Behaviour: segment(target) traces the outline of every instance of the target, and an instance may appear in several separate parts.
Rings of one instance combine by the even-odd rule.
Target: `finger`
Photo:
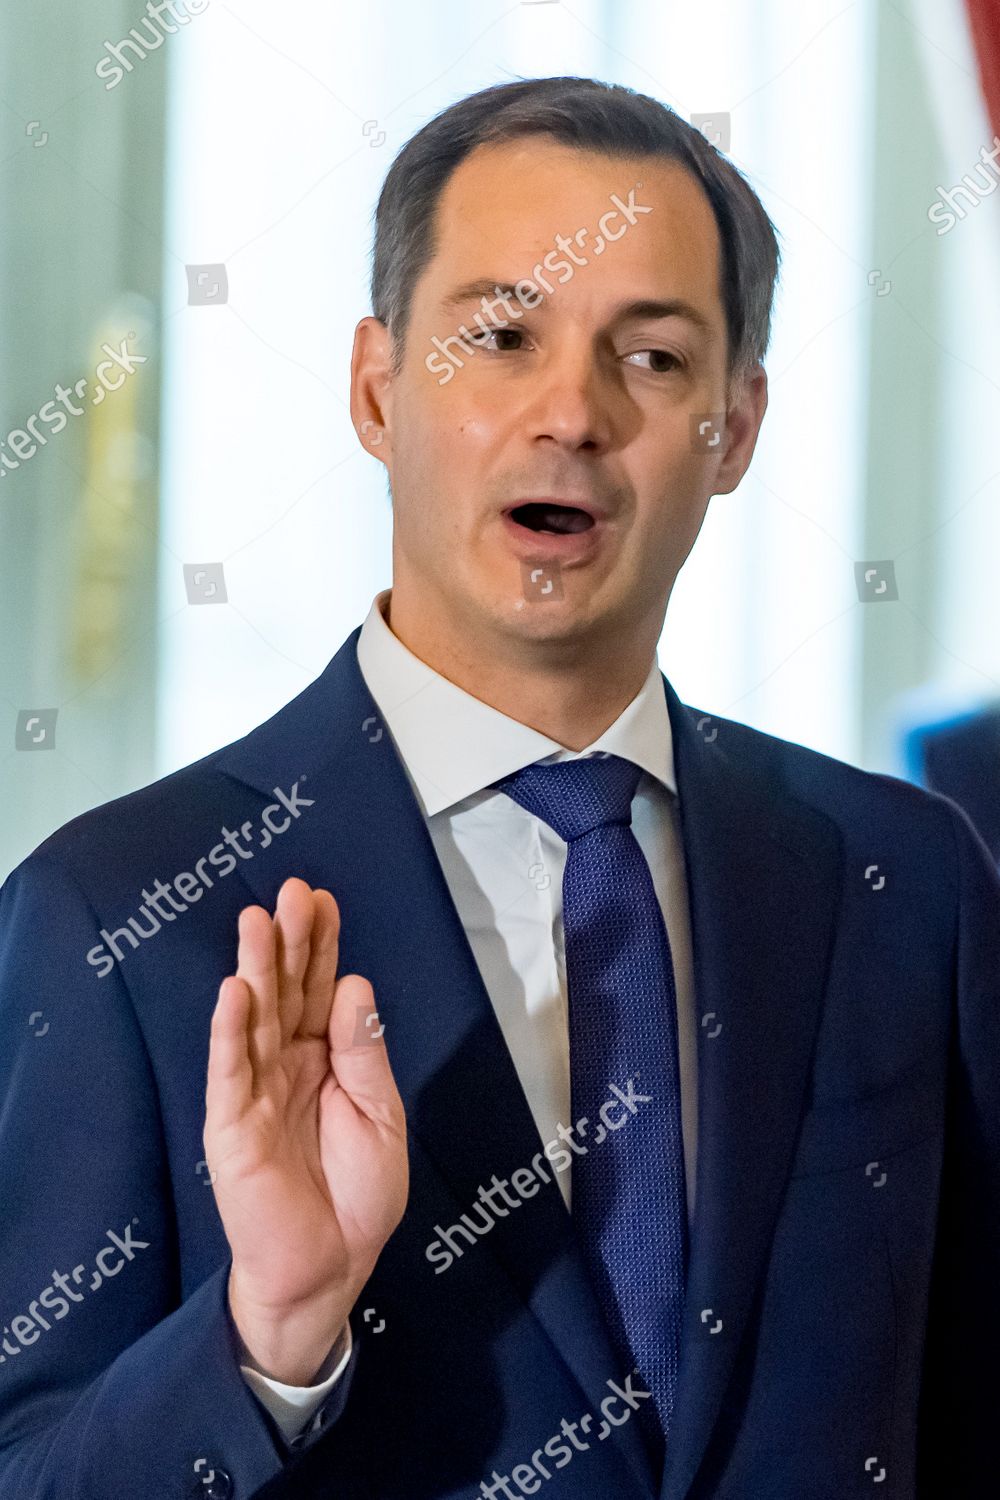
[[[206,1091],[206,1133],[220,1131],[241,1118],[252,1101],[253,1072],[250,1060],[248,1042],[248,1025],[251,1012],[251,995],[246,983],[230,975],[220,985],[218,1001],[211,1020]]]
[[[385,1124],[397,1122],[402,1105],[389,1062],[384,1036],[384,1025],[378,1015],[373,989],[369,981],[359,974],[344,975],[337,983],[328,1032],[332,1070],[338,1083],[351,1097],[355,1105],[371,1118]]]
[[[261,906],[250,906],[242,910],[238,919],[239,937],[237,977],[245,981],[251,991],[251,1012],[249,1030],[249,1053],[254,1075],[254,1087],[258,1090],[266,1081],[279,1058],[281,1037],[277,1003],[277,977],[275,943],[272,918]]]
[[[309,959],[314,918],[314,902],[312,889],[306,882],[296,877],[291,877],[284,882],[278,893],[274,923],[275,934],[279,1021],[283,1046],[296,1033],[302,1017],[303,1003],[302,983]]]
[[[303,980],[304,1007],[299,1027],[301,1035],[323,1038],[327,1036],[335,989],[339,947],[340,915],[337,903],[331,892],[325,889],[317,889],[313,894],[315,912],[309,961]]]

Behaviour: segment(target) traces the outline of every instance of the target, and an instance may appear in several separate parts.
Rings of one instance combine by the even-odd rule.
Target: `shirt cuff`
[[[318,1383],[308,1386],[296,1386],[277,1381],[242,1363],[240,1368],[245,1380],[274,1419],[289,1445],[294,1438],[316,1414],[324,1399],[348,1366],[353,1346],[352,1329],[348,1319],[320,1369]]]

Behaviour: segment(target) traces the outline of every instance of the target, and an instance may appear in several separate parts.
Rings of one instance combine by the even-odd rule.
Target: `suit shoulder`
[[[684,705],[705,738],[716,728],[716,743],[734,769],[760,785],[777,786],[844,825],[860,817],[899,820],[901,825],[936,829],[939,836],[952,840],[951,821],[958,810],[948,797],[899,776],[863,768],[829,754],[733,720]]]

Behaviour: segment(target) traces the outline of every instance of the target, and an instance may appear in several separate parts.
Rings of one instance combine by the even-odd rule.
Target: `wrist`
[[[268,1378],[293,1386],[307,1386],[315,1383],[335,1344],[344,1332],[356,1296],[342,1290],[320,1294],[316,1297],[285,1308],[256,1306],[243,1298],[231,1270],[228,1289],[228,1303],[231,1318],[242,1347],[241,1362]]]

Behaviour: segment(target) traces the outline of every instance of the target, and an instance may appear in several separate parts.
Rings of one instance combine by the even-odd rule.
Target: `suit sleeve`
[[[236,1332],[226,1304],[229,1260],[182,1299],[176,1221],[154,1074],[126,987],[117,970],[101,979],[85,957],[99,941],[100,922],[68,871],[37,851],[18,867],[0,890],[0,1429],[0,1494],[24,1500],[107,1500],[202,1493],[209,1469],[224,1471],[226,1492],[241,1500],[284,1468],[290,1449],[241,1374]]]
[[[323,1406],[325,1397],[343,1380],[353,1352],[353,1339],[351,1325],[348,1318],[319,1371],[319,1378],[312,1386],[293,1386],[276,1380],[241,1362],[241,1372],[250,1387],[275,1420],[288,1446],[300,1446],[309,1433],[320,1430],[324,1417],[330,1419],[330,1408]],[[246,1351],[238,1337],[241,1358]]]
[[[923,1500],[985,1496],[995,1490],[997,1469],[997,1425],[1000,1414],[1000,875],[988,849],[966,813],[952,803],[958,897],[957,901],[948,1097],[938,1226],[932,1276],[919,1417],[918,1497]]]

